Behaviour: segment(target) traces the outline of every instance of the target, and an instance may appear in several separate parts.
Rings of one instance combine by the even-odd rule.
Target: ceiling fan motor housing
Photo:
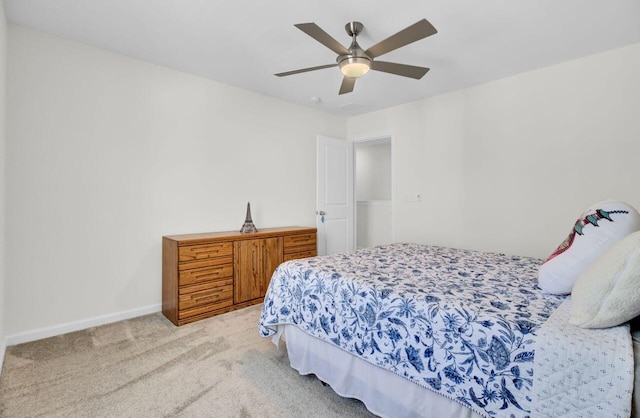
[[[338,63],[342,73],[348,77],[358,77],[367,73],[370,69],[372,60],[358,44],[356,38],[362,31],[364,27],[362,23],[353,21],[346,24],[345,27],[346,33],[353,38],[352,42],[348,50],[350,54],[344,55],[339,55],[336,60]]]

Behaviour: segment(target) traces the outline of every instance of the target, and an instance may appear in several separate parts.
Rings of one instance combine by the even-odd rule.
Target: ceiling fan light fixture
[[[363,57],[348,57],[339,62],[339,67],[344,76],[355,78],[359,77],[367,73],[370,69],[371,64],[371,60],[367,58]]]

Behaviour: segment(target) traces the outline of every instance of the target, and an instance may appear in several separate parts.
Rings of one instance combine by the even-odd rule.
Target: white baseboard
[[[7,344],[7,339],[5,338],[1,341],[0,342],[0,374],[2,373],[3,365]]]
[[[125,311],[113,313],[86,319],[23,332],[18,333],[6,336],[2,350],[2,359],[4,359],[4,350],[9,346],[37,340],[102,325],[153,313],[160,312],[163,306],[159,303]]]

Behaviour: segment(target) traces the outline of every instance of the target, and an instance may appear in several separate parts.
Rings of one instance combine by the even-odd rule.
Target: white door
[[[327,137],[317,136],[317,199],[316,222],[318,231],[317,240],[319,255],[331,254],[352,251],[354,250],[354,206],[353,183],[353,142]]]

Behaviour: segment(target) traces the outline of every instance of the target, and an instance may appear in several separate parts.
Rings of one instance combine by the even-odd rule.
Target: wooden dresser
[[[177,326],[226,312],[262,302],[272,275],[278,265],[284,261],[316,255],[316,228],[290,227],[260,229],[257,233],[243,234],[236,231],[164,236],[162,251],[162,310],[164,315]]]

